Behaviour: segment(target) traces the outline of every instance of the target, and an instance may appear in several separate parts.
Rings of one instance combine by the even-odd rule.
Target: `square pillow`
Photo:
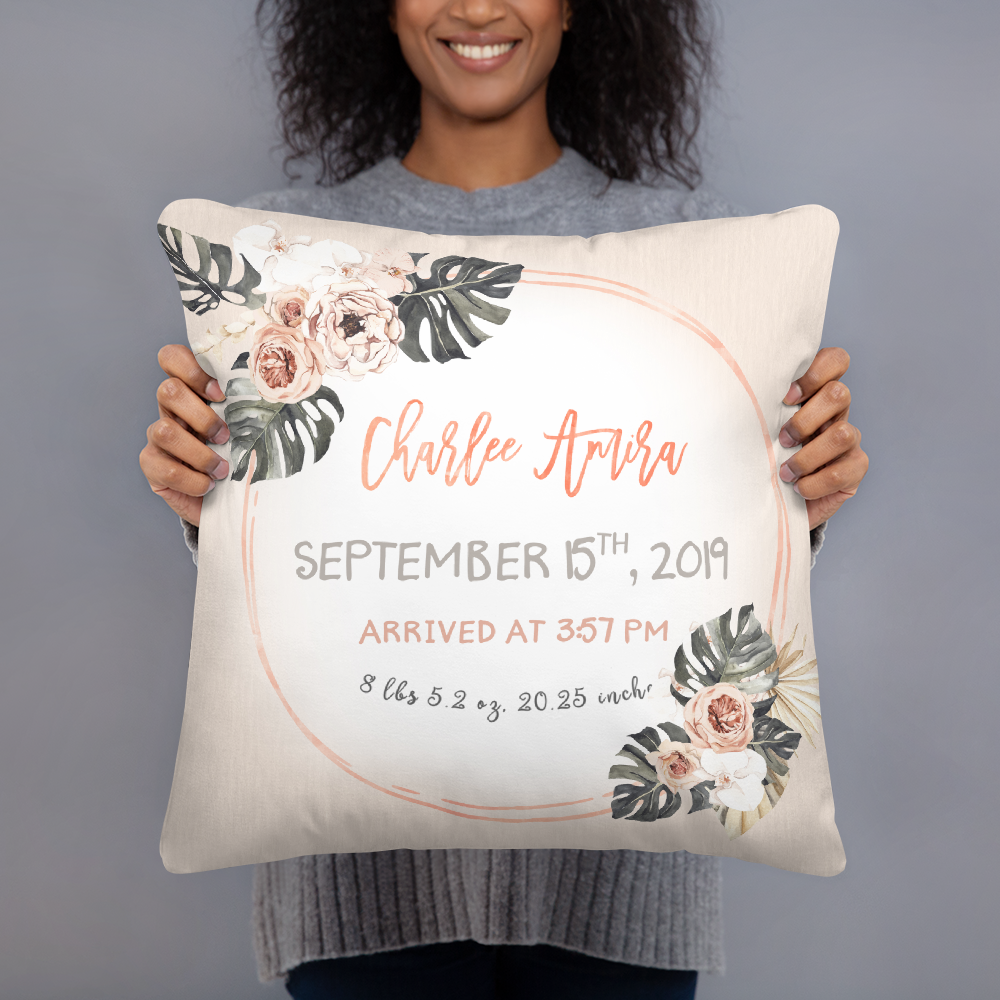
[[[838,227],[834,214],[815,205],[759,217],[696,222],[583,238],[442,236],[276,214],[187,199],[167,206],[157,229],[181,291],[191,348],[227,394],[217,409],[230,426],[230,476],[204,498],[187,700],[160,851],[169,871],[188,872],[319,853],[442,848],[636,849],[734,856],[797,871],[832,875],[843,868],[823,739],[809,597],[810,547],[805,503],[776,473],[786,457],[776,437],[792,411],[780,400],[818,350]]]

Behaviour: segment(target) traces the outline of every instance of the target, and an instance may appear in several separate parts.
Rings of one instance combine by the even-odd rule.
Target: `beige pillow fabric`
[[[185,714],[161,850],[170,871],[194,871],[311,854],[409,848],[554,848],[672,850],[739,857],[797,871],[832,875],[843,868],[823,740],[809,598],[809,540],[805,502],[776,475],[786,453],[776,436],[791,412],[780,400],[818,350],[838,226],[832,213],[815,205],[761,217],[697,222],[583,238],[439,236],[262,212],[191,200],[168,205],[158,230],[182,292],[191,348],[225,389],[231,476],[206,497],[200,532],[199,573]]]

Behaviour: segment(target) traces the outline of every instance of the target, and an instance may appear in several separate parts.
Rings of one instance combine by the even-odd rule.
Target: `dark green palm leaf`
[[[611,802],[612,818],[646,822],[667,818],[678,812],[681,804],[681,796],[658,782],[643,781],[638,783],[616,784]]]
[[[690,738],[687,733],[682,727],[670,722],[659,723],[658,726],[668,737],[670,741],[682,743],[691,743]]]
[[[302,470],[305,464],[307,439],[311,444],[313,463],[318,462],[328,451],[336,423],[329,410],[319,405],[321,401],[333,408],[339,421],[343,420],[344,410],[336,393],[324,385],[316,393],[296,403],[286,404],[266,402],[259,397],[238,400],[226,406],[224,416],[231,433],[232,480],[241,481],[247,474],[251,454],[256,454],[257,460],[252,482],[268,479],[286,478]],[[242,393],[251,382],[246,379],[233,379],[229,385],[234,391]]]
[[[711,808],[709,797],[711,791],[714,786],[714,780],[706,780],[691,788],[692,804],[689,814]]]
[[[748,747],[763,755],[770,769],[781,775],[787,774],[788,768],[786,763],[797,749],[801,739],[801,735],[783,722],[772,717],[764,716],[754,720],[754,736]]]
[[[732,684],[749,695],[771,690],[778,682],[778,670],[770,670],[777,658],[777,650],[771,638],[754,616],[752,604],[740,608],[735,634],[731,628],[731,610],[707,622],[694,631],[691,636],[691,649],[695,662],[688,658],[683,644],[676,650],[674,678],[677,686],[694,690],[720,683]],[[675,698],[683,704],[689,700],[672,685],[671,690]],[[763,676],[754,676],[763,672]]]
[[[638,733],[630,734],[630,738],[635,740],[648,752],[655,752],[663,741],[659,733],[651,727],[646,727],[642,732]]]
[[[653,767],[648,763],[643,752],[627,743],[617,755],[625,758],[631,763],[624,765],[612,765],[607,776],[611,779],[623,779],[629,783],[615,786],[611,802],[612,818],[648,822],[671,816],[679,810],[682,798],[660,782]],[[644,745],[650,738],[647,734],[656,735],[654,730],[648,729],[642,733]]]
[[[264,306],[266,296],[253,292],[254,288],[260,284],[261,277],[242,254],[243,274],[238,282],[230,284],[233,268],[233,257],[231,248],[225,245],[210,242],[201,237],[188,234],[195,246],[198,256],[198,264],[196,268],[184,258],[183,235],[179,229],[158,224],[157,228],[162,246],[168,257],[177,280],[185,308],[200,316],[217,307],[222,301],[251,310]]]
[[[431,360],[420,344],[420,333],[425,320],[429,325],[430,355],[440,363],[468,357],[456,339],[455,333],[470,347],[474,348],[491,336],[476,325],[476,320],[500,326],[505,322],[511,310],[485,299],[505,299],[521,277],[522,265],[495,262],[473,257],[449,256],[435,260],[430,266],[428,279],[412,273],[408,278],[414,290],[392,297],[405,332],[399,347],[412,361],[425,362]],[[424,255],[411,254],[415,261]]]

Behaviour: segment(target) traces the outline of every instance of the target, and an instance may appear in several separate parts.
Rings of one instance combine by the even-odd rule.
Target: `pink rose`
[[[300,287],[296,287],[275,292],[272,296],[269,307],[269,313],[271,318],[275,323],[290,327],[296,327],[300,326],[305,317],[305,312],[309,294],[306,290]]]
[[[684,707],[684,727],[694,746],[703,749],[711,749],[719,754],[743,750],[751,740],[753,733],[753,705],[749,697],[732,684],[720,683],[697,691]]]
[[[381,372],[397,358],[399,341],[403,333],[395,306],[378,290],[361,281],[353,281],[340,285],[334,285],[313,295],[307,306],[309,334],[322,346],[328,372],[350,380],[360,380],[365,374]]]
[[[701,768],[701,751],[689,743],[665,741],[653,752],[646,755],[647,761],[655,768],[657,776],[662,783],[675,792],[692,787],[702,781],[709,780],[711,776]]]
[[[316,342],[305,338],[300,329],[269,322],[256,332],[250,358],[253,381],[263,399],[272,402],[293,403],[311,395],[320,388],[325,367],[325,362],[321,348]]]

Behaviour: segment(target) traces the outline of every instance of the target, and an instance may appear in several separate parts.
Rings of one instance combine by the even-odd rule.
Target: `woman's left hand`
[[[849,368],[850,358],[845,350],[838,348],[824,348],[819,351],[805,374],[792,384],[783,401],[787,405],[801,404],[800,409],[781,429],[778,440],[783,447],[790,448],[801,445],[801,449],[780,467],[779,476],[784,482],[793,483],[796,491],[806,499],[810,529],[829,519],[847,499],[855,495],[868,469],[869,459],[860,446],[861,432],[848,421],[851,396],[849,389],[840,380]]]

